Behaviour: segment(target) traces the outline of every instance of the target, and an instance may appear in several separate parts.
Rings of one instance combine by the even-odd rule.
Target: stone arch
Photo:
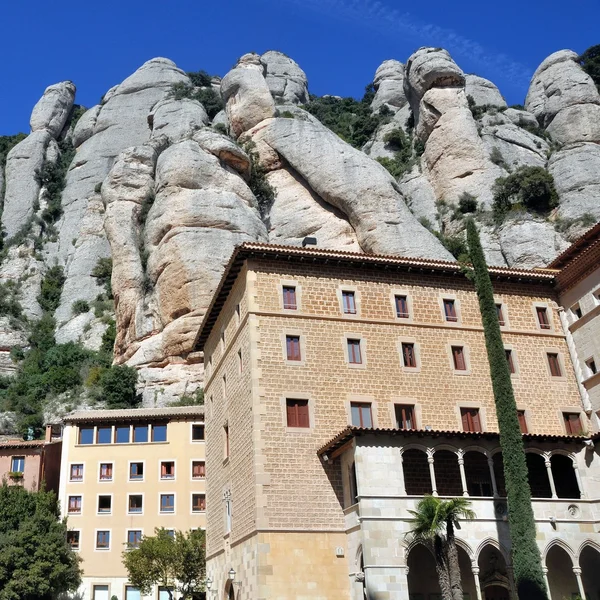
[[[419,447],[405,449],[402,453],[402,465],[405,487],[406,495],[422,495],[432,493],[431,480],[427,452]]]
[[[474,553],[472,547],[466,541],[462,539],[457,537],[456,539],[455,537],[456,544],[458,547],[465,551],[465,552],[471,561],[474,557]]]
[[[465,451],[463,456],[464,464],[464,469],[469,496],[476,497],[493,497],[493,484],[489,466],[487,453],[478,448],[474,448]]]
[[[548,544],[544,553],[544,561],[547,571],[547,578],[550,594],[552,600],[562,600],[562,598],[569,598],[579,593],[579,587],[573,569],[576,565],[574,554],[568,544],[561,540],[555,539]]]
[[[581,578],[586,597],[592,599],[600,597],[600,573],[598,569],[600,562],[600,545],[592,540],[586,540],[580,547],[578,553],[578,564],[581,570]]]
[[[435,564],[435,559],[430,547],[418,541],[414,541],[407,547],[406,559],[406,563],[408,567],[408,586],[410,595],[422,594],[424,598],[428,598],[432,595],[436,594],[440,594],[440,589]]]
[[[546,466],[546,457],[543,453],[535,449],[528,449],[526,452],[526,460],[528,471],[528,476],[531,492],[533,498],[552,498],[552,492]]]
[[[498,542],[491,537],[481,543],[478,549],[477,560],[477,565],[479,569],[479,579],[483,597],[490,597],[489,593],[494,597],[498,597],[498,591],[500,591],[499,597],[509,596],[512,586],[509,572],[507,554]]]
[[[234,586],[228,576],[227,575],[224,593],[224,597],[223,595],[224,600],[236,600],[236,596]]]
[[[434,456],[434,468],[437,492],[439,496],[445,496],[458,497],[463,495],[462,483],[459,465],[459,457],[455,448],[449,449],[437,447]]]
[[[586,547],[590,547],[595,550],[600,554],[600,544],[592,540],[588,539],[583,542],[582,543],[579,547],[576,556],[580,558],[581,554]]]
[[[510,565],[510,551],[502,544],[496,539],[492,537],[488,537],[481,541],[474,554],[474,558],[477,562],[482,552],[486,546],[491,546],[501,553],[507,565]]]
[[[556,452],[551,454],[550,458],[551,470],[554,481],[556,493],[558,498],[562,498],[581,499],[581,492],[575,470],[575,461],[572,455],[565,453]]]
[[[558,538],[554,538],[547,544],[542,555],[544,563],[545,562],[549,552],[553,547],[557,546],[566,552],[574,565],[577,564],[576,559],[576,554],[568,544],[563,540]]]

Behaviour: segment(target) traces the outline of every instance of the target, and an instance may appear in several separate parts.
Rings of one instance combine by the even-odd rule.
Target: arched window
[[[548,498],[552,497],[552,494],[548,477],[547,469],[545,465],[545,460],[541,455],[530,452],[526,454],[526,458],[529,482],[531,489],[532,498]]]
[[[465,453],[464,458],[464,467],[466,478],[468,492],[470,496],[479,497],[489,497],[493,496],[493,489],[490,471],[487,458],[483,453],[476,451],[470,451]]]
[[[448,450],[437,450],[434,455],[434,467],[436,480],[436,484],[438,495],[443,496],[462,496],[463,493],[460,472],[457,455],[453,452]]]
[[[560,498],[565,498],[580,499],[580,494],[579,487],[573,466],[573,462],[570,457],[560,454],[551,455],[551,468],[557,496]]]
[[[432,493],[430,472],[426,453],[418,449],[408,449],[402,453],[402,461],[405,486],[407,495],[422,495]]]

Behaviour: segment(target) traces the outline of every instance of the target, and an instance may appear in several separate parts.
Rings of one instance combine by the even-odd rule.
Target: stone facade
[[[208,534],[207,571],[218,597],[259,600],[269,598],[362,599],[362,572],[373,587],[370,598],[408,600],[406,526],[407,512],[416,502],[392,488],[402,480],[399,446],[364,451],[364,474],[357,468],[357,479],[380,490],[366,501],[375,516],[383,517],[371,529],[362,518],[367,505],[348,503],[348,472],[341,454],[324,460],[316,451],[353,422],[352,402],[369,407],[372,428],[393,431],[396,426],[395,404],[413,405],[417,431],[452,432],[462,431],[461,409],[478,409],[482,435],[497,439],[497,424],[478,301],[472,285],[456,265],[441,262],[348,254],[343,252],[244,244],[236,250],[200,330],[196,347],[205,352],[207,413]],[[566,340],[560,321],[553,273],[492,268],[495,293],[504,315],[503,338],[513,355],[515,395],[529,434],[550,437],[560,446],[565,438],[580,442],[576,450],[564,449],[569,456],[583,456],[582,437],[567,436],[564,414],[578,414],[582,431],[594,428],[582,406]],[[500,548],[492,487],[486,500],[476,500],[491,539]],[[297,399],[307,406],[307,427],[288,427],[287,406]],[[377,539],[382,548],[368,556],[371,573],[355,567],[364,539]],[[585,499],[581,509],[589,534],[597,527],[598,516]],[[416,366],[407,368],[402,359],[402,342],[414,344]],[[361,364],[350,364],[348,340],[360,340]],[[288,360],[286,335],[298,339],[300,360]],[[295,287],[296,309],[285,308],[282,287]],[[343,313],[342,292],[354,292],[355,313]],[[396,317],[395,295],[407,297],[408,317]],[[466,369],[453,368],[452,346],[462,347]],[[442,301],[454,300],[456,321],[446,320]],[[550,373],[547,353],[555,355],[561,367],[558,377]],[[536,308],[545,308],[549,327],[541,329]],[[482,534],[468,534],[472,558]],[[438,476],[443,483],[444,462],[444,453],[438,454]],[[458,464],[453,486],[463,493]],[[493,455],[490,440],[484,454],[484,466]],[[539,518],[555,513],[544,505]],[[227,576],[231,568],[236,572],[233,586]],[[594,487],[588,498],[599,495]]]

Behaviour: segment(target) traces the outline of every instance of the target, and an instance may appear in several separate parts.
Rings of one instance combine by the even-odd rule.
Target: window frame
[[[439,297],[439,301],[443,322],[452,326],[460,325],[462,320],[461,316],[460,302],[454,294],[444,294]],[[448,315],[446,308],[448,303],[452,303],[454,315],[452,316]]]
[[[191,459],[190,467],[191,479],[193,481],[205,480],[206,478],[206,463],[205,459]],[[200,463],[205,466],[204,467],[204,475],[196,477],[194,477],[194,463]]]
[[[109,516],[113,514],[113,493],[101,493],[96,495],[96,515],[99,516],[109,515]],[[109,498],[110,500],[110,507],[106,510],[100,510],[100,499],[102,498],[104,499]]]
[[[69,529],[67,532],[67,543],[73,551],[79,551],[81,548],[81,529]],[[77,546],[70,544],[69,539],[69,534],[77,534]]]
[[[296,365],[303,365],[305,356],[304,347],[304,340],[302,335],[300,332],[292,331],[286,331],[283,335],[283,339],[284,357],[287,364]],[[290,340],[297,340],[297,358],[291,358],[295,354],[290,355]]]
[[[284,413],[285,425],[287,429],[304,431],[311,428],[311,404],[309,398],[303,397],[286,396],[284,399]],[[300,416],[298,410],[298,404],[294,407],[290,407],[288,403],[303,403],[306,407],[307,425],[300,425]],[[290,424],[289,415],[289,408],[296,408],[296,424]]]
[[[359,315],[357,294],[356,289],[342,288],[340,289],[341,303],[341,311],[344,316],[355,316]],[[350,299],[351,297],[352,301],[348,303],[347,299]],[[348,310],[345,309],[348,307]]]
[[[281,283],[281,296],[282,310],[289,311],[297,312],[299,310],[298,293],[298,288],[296,284],[286,283]],[[293,302],[286,302],[286,290],[293,290]]]
[[[529,425],[527,412],[525,409],[521,409],[517,408],[517,415],[520,427],[521,433],[524,434],[529,434]]]
[[[366,368],[367,363],[366,356],[366,340],[361,335],[349,333],[344,335],[343,341],[344,345],[344,353],[346,365],[352,368]],[[360,362],[350,362],[350,342],[358,342],[358,347]]]
[[[398,402],[394,402],[393,409],[394,418],[396,429],[403,431],[418,430],[417,422],[416,409],[417,408],[415,404],[404,403]],[[411,413],[411,417],[412,427],[410,428],[400,427],[398,417],[398,409],[402,409],[402,412],[404,412],[404,408],[409,408]]]
[[[156,423],[150,423],[150,443],[168,443],[168,422],[161,423],[160,421]],[[155,440],[155,427],[164,427],[165,436],[164,434],[165,440]]]
[[[481,408],[477,406],[469,406],[461,405],[459,408],[460,412],[461,422],[461,431],[471,433],[482,433],[485,431],[482,417]],[[474,417],[470,415],[468,411],[476,411],[476,416],[479,427],[479,429],[465,429],[464,424],[464,417],[467,416],[467,423],[470,419],[474,426]]]
[[[158,510],[159,514],[176,514],[176,492],[163,491],[159,493],[159,497]],[[173,511],[167,511],[163,510],[163,506],[162,501],[163,496],[173,496]]]
[[[471,374],[470,356],[468,347],[465,343],[458,341],[450,341],[447,346],[450,362],[450,364],[453,374],[462,376]],[[461,348],[461,353],[464,369],[458,369],[455,360],[455,349]]]
[[[592,377],[598,373],[598,368],[594,356],[590,356],[588,359],[584,360],[584,363],[586,371],[586,377],[583,379],[587,379]]]
[[[139,424],[137,425],[134,423],[132,427],[131,436],[131,444],[141,444],[150,443],[151,438],[150,427],[149,422],[144,425]],[[136,440],[136,429],[143,430],[145,427],[146,433],[146,438],[144,441],[140,441]]]
[[[206,513],[206,492],[199,492],[195,491],[190,493],[190,514],[202,514]],[[194,499],[196,496],[203,497],[204,501],[204,508],[199,510],[194,510]]]
[[[104,483],[107,482],[112,482],[114,478],[114,464],[111,460],[110,462],[98,462],[98,482]],[[102,467],[105,465],[110,465],[110,478],[102,478]]]
[[[125,542],[126,546],[126,549],[133,549],[138,548],[142,538],[143,538],[143,528],[129,529],[130,528],[126,529],[126,538]],[[129,543],[129,535],[132,533],[136,533],[139,532],[139,540],[136,546]],[[132,587],[134,586],[129,586]]]
[[[509,323],[508,321],[507,308],[506,304],[503,301],[495,299],[495,303],[496,309],[499,325],[502,328],[507,328]]]
[[[129,460],[128,463],[128,482],[143,482],[145,479],[145,471],[146,473],[145,464],[145,460]],[[142,473],[141,477],[132,478],[132,473],[131,468],[133,464],[142,465]]]
[[[113,443],[113,425],[105,425],[103,426],[97,426],[95,429],[95,445],[100,445],[104,446],[109,445]],[[107,429],[109,432],[109,442],[100,442],[100,435],[101,431],[106,431]]]
[[[111,547],[112,535],[112,531],[109,527],[108,529],[95,529],[95,537],[94,550],[103,552],[110,551]],[[99,538],[99,534],[101,533],[108,534],[108,542],[107,546],[98,546]]]
[[[547,303],[534,303],[532,307],[533,312],[536,326],[537,331],[549,332],[554,332],[553,322],[553,318],[551,309]],[[542,320],[540,318],[541,310],[545,316],[547,323],[542,323]]]
[[[514,348],[505,346],[504,351],[505,349],[505,354],[511,377],[516,376],[517,374],[517,367]]]
[[[131,423],[128,425],[114,425],[114,444],[132,444],[132,436],[133,436]],[[123,430],[128,429],[128,438],[127,442],[118,441],[117,436],[118,438],[118,430]]]
[[[68,516],[81,515],[83,514],[83,500],[84,502],[83,494],[67,494],[66,510],[67,508],[66,513]],[[79,498],[79,511],[70,511],[71,503],[71,498]]]
[[[144,514],[145,506],[144,492],[136,492],[132,493],[127,493],[127,507],[126,514],[135,516]],[[141,497],[141,506],[140,510],[131,510],[131,499],[134,497]]]
[[[566,375],[566,371],[562,357],[562,353],[556,349],[546,349],[545,352],[547,372],[552,380],[561,379],[565,379]],[[553,363],[554,358],[556,361],[555,365],[558,371],[556,375],[553,371]]]
[[[203,422],[195,422],[190,424],[190,437],[191,443],[205,443],[205,438],[206,434],[205,427],[205,423]],[[201,427],[202,429],[202,439],[194,439],[194,428],[196,427]]]
[[[177,470],[176,459],[160,459],[158,465],[158,481],[175,481],[176,479]],[[168,464],[171,463],[172,467],[173,475],[169,477],[163,477],[163,464]]]
[[[563,425],[566,435],[576,436],[580,436],[585,432],[584,423],[582,417],[581,412],[576,410],[562,410],[561,414]],[[576,416],[579,424],[579,431],[576,432],[572,431],[572,427],[567,423],[570,423],[570,420],[566,418],[568,416]]]
[[[25,470],[25,462],[26,456],[24,455],[13,455],[15,456],[11,456],[11,473],[19,473],[24,474]],[[14,468],[15,464],[15,460],[20,461],[22,461],[22,468],[18,468],[16,469]]]
[[[407,338],[399,338],[397,345],[399,356],[400,364],[402,371],[409,373],[415,373],[420,372],[421,368],[420,345],[415,338]],[[412,345],[412,349],[414,361],[414,366],[406,365],[405,346]]]
[[[85,474],[85,463],[81,462],[82,463],[69,463],[69,483],[78,483],[83,482]],[[72,479],[72,469],[76,466],[81,467],[81,477],[76,479]]]
[[[77,439],[78,441],[77,445],[95,445],[95,441],[96,437],[95,428],[94,426],[83,426],[85,427],[78,426]],[[82,442],[82,433],[85,431],[91,431],[91,442]]]
[[[366,400],[361,400],[355,399],[349,401],[350,413],[350,425],[353,427],[358,427],[364,429],[371,429],[375,428],[375,425],[373,415],[373,402]],[[366,427],[363,421],[363,412],[367,407],[370,421],[370,425]],[[354,410],[352,409],[359,409],[359,425],[355,424],[353,416]]]

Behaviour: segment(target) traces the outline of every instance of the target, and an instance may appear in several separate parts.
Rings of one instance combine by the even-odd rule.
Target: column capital
[[[573,566],[572,569],[574,574],[577,575],[581,575],[582,571],[582,570],[580,566]]]
[[[472,565],[471,569],[474,576],[478,576],[480,572],[480,570],[479,566]]]

